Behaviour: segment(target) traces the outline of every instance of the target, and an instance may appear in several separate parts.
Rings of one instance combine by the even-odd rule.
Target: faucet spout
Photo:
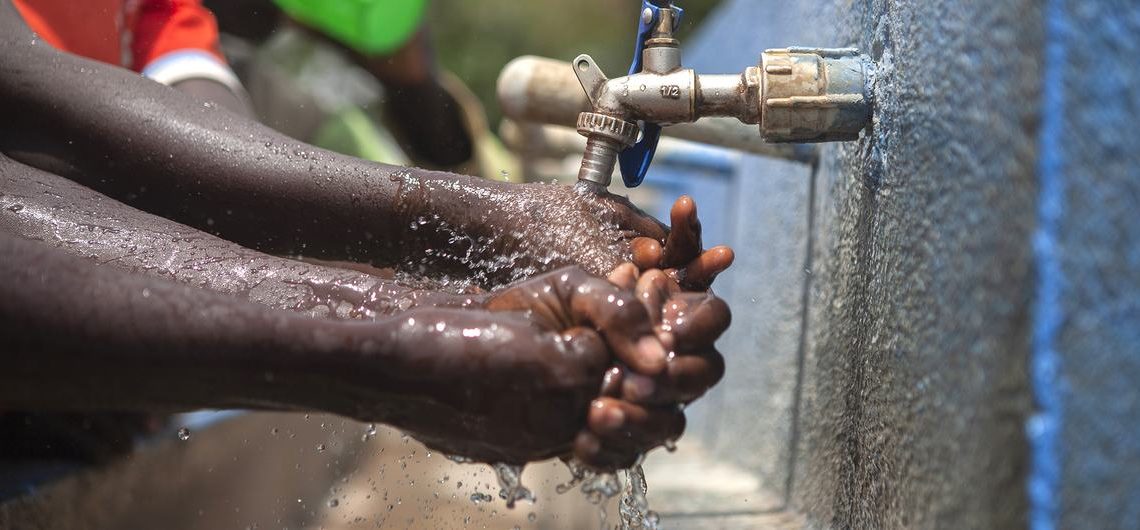
[[[647,7],[642,22],[653,26],[645,36],[640,56],[629,75],[608,79],[589,55],[580,55],[574,62],[574,71],[589,100],[591,110],[580,114],[577,130],[588,139],[578,178],[608,184],[614,161],[620,155],[627,186],[638,185],[651,159],[661,126],[693,122],[706,117],[733,117],[746,124],[758,124],[760,136],[766,141],[803,143],[856,140],[871,118],[871,102],[867,85],[871,61],[855,49],[795,48],[773,49],[762,52],[759,64],[748,67],[738,74],[700,74],[682,67],[680,47],[672,33],[679,10],[670,6],[654,11]],[[628,165],[627,155],[637,163]],[[632,145],[634,150],[620,153]],[[639,129],[643,138],[637,139]]]

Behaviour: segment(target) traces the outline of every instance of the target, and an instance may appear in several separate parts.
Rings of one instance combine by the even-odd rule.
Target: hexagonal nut
[[[639,131],[638,125],[612,116],[590,112],[581,112],[577,121],[577,131],[584,136],[598,135],[612,139],[618,142],[623,146],[631,145],[636,142]]]

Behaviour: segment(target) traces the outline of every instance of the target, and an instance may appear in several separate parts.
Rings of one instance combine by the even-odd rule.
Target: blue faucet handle
[[[661,125],[644,121],[641,125],[641,138],[634,144],[619,153],[619,164],[624,184],[631,188],[641,184],[652,161],[661,132]],[[642,71],[642,54],[646,42],[659,18],[660,8],[670,8],[675,11],[674,22],[674,31],[679,24],[684,11],[680,8],[672,5],[672,0],[642,0],[642,8],[639,13],[639,21],[633,59],[628,74],[632,75]]]

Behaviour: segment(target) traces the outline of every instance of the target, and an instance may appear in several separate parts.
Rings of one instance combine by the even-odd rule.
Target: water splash
[[[641,464],[636,464],[626,471],[627,485],[624,494],[619,502],[619,514],[621,521],[620,530],[658,530],[659,517],[656,513],[648,509],[648,502],[646,498],[647,488],[643,470]]]
[[[517,500],[524,500],[534,504],[535,498],[532,492],[521,483],[521,478],[523,466],[512,465],[503,463],[497,463],[492,465],[497,475],[500,488],[499,497],[506,500],[506,505],[508,509],[513,509]]]
[[[636,464],[626,471],[626,485],[623,492],[622,484],[616,473],[597,473],[575,460],[564,461],[572,476],[570,481],[556,486],[556,493],[564,494],[577,487],[589,502],[599,506],[600,528],[605,529],[607,516],[605,507],[609,500],[622,493],[619,503],[620,530],[659,530],[659,514],[649,509],[647,497],[647,486],[640,457]]]
[[[445,458],[453,462],[461,464],[471,463],[475,462],[471,458],[455,455],[445,455]]]

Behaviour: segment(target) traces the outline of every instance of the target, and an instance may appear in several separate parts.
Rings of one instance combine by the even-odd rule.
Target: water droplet
[[[476,492],[471,494],[469,498],[474,504],[487,503],[491,502],[494,498],[490,495],[485,493]]]
[[[328,507],[332,508],[336,508],[339,504],[339,501],[335,498],[331,498],[333,499],[329,499],[327,503]]]
[[[377,433],[377,429],[375,424],[368,424],[362,437],[362,441],[366,441],[370,440],[375,437]]]
[[[497,463],[492,466],[496,473],[500,487],[499,497],[506,500],[507,507],[513,509],[516,501],[523,500],[534,502],[534,494],[521,483],[521,477],[524,466],[511,465],[503,463]]]
[[[325,444],[321,443],[322,444],[318,444],[316,447],[317,452],[324,452],[326,448]]]
[[[668,452],[672,452],[676,451],[677,447],[675,440],[670,439],[664,441],[663,446]]]
[[[17,204],[9,207],[8,210],[14,213],[17,213],[21,211],[24,207],[21,205]]]
[[[177,435],[178,439],[182,441],[187,441],[191,436],[191,431],[187,427],[183,427],[177,430]]]
[[[532,512],[530,512],[527,517],[529,522],[536,522],[537,518],[537,517],[536,513]]]
[[[150,292],[149,288],[144,288],[141,293],[144,298],[149,298],[150,294]]]

